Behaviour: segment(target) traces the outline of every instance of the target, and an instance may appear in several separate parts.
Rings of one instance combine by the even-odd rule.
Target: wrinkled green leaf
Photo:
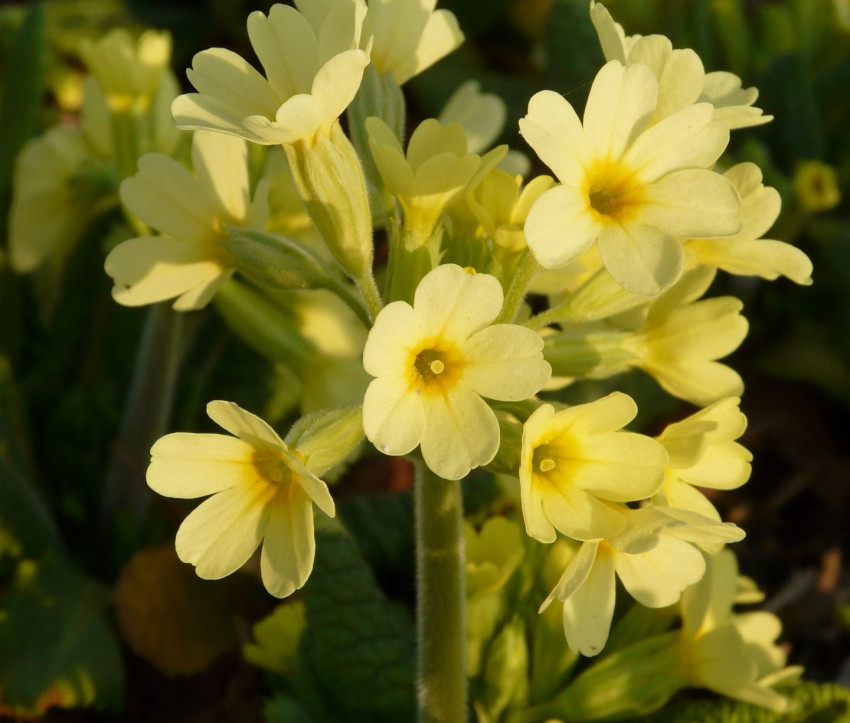
[[[308,627],[304,634],[302,654],[325,694],[325,702],[343,715],[342,720],[396,721],[413,720],[414,698],[413,630],[409,620],[390,603],[378,587],[371,571],[351,538],[339,522],[319,516],[316,521],[317,554],[311,578],[304,591]]]
[[[780,688],[781,692],[793,700],[797,706],[788,713],[776,713],[760,707],[728,699],[679,700],[647,719],[645,723],[691,723],[696,720],[702,723],[850,723],[850,690],[837,685],[828,684],[802,683],[791,687]]]

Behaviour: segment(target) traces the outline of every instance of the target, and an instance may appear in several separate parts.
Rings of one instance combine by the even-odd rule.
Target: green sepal
[[[544,341],[544,357],[552,367],[552,376],[557,377],[582,378],[605,378],[626,370],[630,362],[639,358],[625,344],[631,337],[631,333],[594,326],[559,332],[546,337]]]
[[[364,437],[362,421],[362,407],[356,406],[315,412],[300,419],[294,424],[284,442],[306,458],[306,464],[310,470],[319,475],[343,462],[353,453]]]
[[[228,237],[222,239],[222,243],[232,254],[239,272],[259,286],[281,289],[335,288],[331,269],[314,251],[291,239],[275,234],[257,230],[237,227],[228,227]]]
[[[675,632],[649,638],[595,662],[578,676],[551,702],[538,706],[539,720],[554,716],[566,723],[583,723],[587,721],[607,719],[626,719],[655,711],[665,704],[673,695],[688,684],[677,672],[680,664]]]
[[[523,709],[528,700],[529,688],[529,654],[525,626],[521,618],[516,617],[503,627],[489,649],[484,669],[482,690],[476,701],[476,709],[485,709],[489,720],[498,721],[507,709]]]

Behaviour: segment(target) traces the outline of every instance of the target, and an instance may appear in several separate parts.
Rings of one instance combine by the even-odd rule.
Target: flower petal
[[[542,161],[554,172],[561,182],[573,186],[578,186],[591,156],[590,148],[579,118],[570,103],[560,94],[548,90],[536,93],[530,100],[527,115],[519,121],[520,133]]]
[[[381,377],[372,381],[366,391],[363,403],[363,423],[365,435],[380,451],[390,455],[403,455],[413,450],[420,442],[424,433],[425,423],[422,398],[418,390],[409,387],[405,379],[391,375]]]
[[[361,50],[347,50],[334,56],[320,68],[313,81],[311,93],[319,105],[322,123],[327,128],[337,119],[351,102],[360,86],[364,71],[369,62],[369,56]]]
[[[162,154],[150,153],[139,158],[137,175],[123,180],[120,191],[121,200],[130,212],[161,233],[175,238],[204,240],[214,236],[213,219],[219,212],[215,198],[208,195],[204,186],[191,172],[178,162]]]
[[[319,67],[318,40],[309,22],[293,7],[275,3],[271,8],[268,17],[260,11],[254,11],[248,17],[247,28],[250,41],[265,71],[269,84],[280,101],[300,93],[309,93],[313,78]]]
[[[692,545],[681,540],[662,535],[657,545],[649,551],[639,554],[617,553],[615,559],[616,571],[627,590],[639,603],[652,608],[665,607],[678,601],[683,590],[701,579],[705,571],[705,560],[701,552]]]
[[[112,292],[116,301],[127,306],[138,306],[166,300],[211,283],[226,273],[219,260],[210,257],[204,245],[165,236],[133,238],[120,244],[112,250],[105,260],[105,271],[116,282]]]
[[[202,503],[184,520],[177,533],[175,545],[178,556],[182,561],[195,565],[198,576],[204,579],[219,579],[232,573],[242,566],[258,547],[266,530],[269,516],[268,496],[269,486],[263,482],[248,487],[240,486],[231,487],[216,494]]]
[[[280,598],[286,597],[304,585],[312,571],[315,554],[315,545],[312,504],[309,498],[298,485],[292,484],[289,489],[290,493],[287,500],[275,500],[270,506],[270,515],[261,554],[261,573],[264,586],[271,595]]]
[[[673,171],[689,168],[710,168],[723,152],[729,140],[729,129],[723,123],[713,120],[713,109],[710,104],[700,103],[683,109],[660,121],[637,137],[626,152],[623,162],[636,169],[644,182],[654,181]]]
[[[576,487],[569,478],[563,484],[551,483],[550,489],[543,491],[543,510],[551,523],[560,533],[577,540],[608,539],[620,533],[626,527],[626,517],[623,511],[618,510],[616,506],[594,496]]]
[[[281,452],[287,449],[272,427],[259,417],[243,409],[234,403],[220,400],[208,402],[206,409],[208,415],[214,422],[227,431],[255,447],[262,447]]]
[[[531,207],[524,228],[526,239],[529,247],[538,263],[545,268],[554,268],[562,266],[577,258],[591,246],[603,228],[596,219],[589,206],[587,195],[569,186],[557,186],[544,192]]]
[[[246,220],[250,200],[249,193],[248,153],[245,141],[238,137],[207,131],[196,131],[193,137],[192,150],[193,167],[198,177],[205,186],[209,197],[218,199],[224,212],[230,216],[231,223]]]
[[[389,304],[380,311],[366,341],[363,352],[363,365],[367,373],[373,376],[402,373],[411,353],[411,346],[415,345],[420,336],[418,320],[413,308],[404,301],[396,301]]]
[[[254,67],[235,52],[221,48],[211,48],[198,53],[193,57],[192,68],[187,71],[188,78],[199,94],[217,102],[231,109],[234,116],[239,118],[251,115],[273,115],[282,101],[274,92],[268,82]],[[178,120],[175,112],[175,118],[180,126],[183,121]],[[179,96],[185,98],[191,96]]]
[[[151,448],[151,462],[147,470],[147,483],[152,490],[163,496],[188,499],[206,496],[237,485],[248,487],[258,479],[258,474],[252,463],[253,448],[241,440],[226,435],[210,434],[171,433],[161,438]]]
[[[618,61],[610,61],[599,71],[590,90],[583,118],[583,128],[595,158],[619,158],[647,126],[656,107],[658,88],[658,82],[650,69],[643,65],[632,65],[625,67]]]
[[[479,330],[468,339],[464,347],[465,363],[462,373],[462,384],[487,398],[509,401],[519,401],[531,397],[547,383],[551,376],[551,367],[542,357],[543,339],[534,331],[514,324],[498,324]]]
[[[615,605],[616,589],[613,559],[606,551],[600,550],[590,572],[585,581],[564,604],[563,615],[564,628],[568,645],[573,651],[589,657],[597,655],[603,649],[608,638]]]
[[[626,226],[611,224],[604,229],[598,240],[599,251],[605,267],[616,281],[626,290],[634,294],[644,296],[655,296],[673,284],[680,277],[684,263],[684,254],[681,243],[675,238],[656,228],[632,224]]]
[[[498,422],[492,410],[478,395],[468,390],[459,387],[445,396],[433,395],[424,400],[425,427],[422,433],[421,450],[425,462],[434,473],[446,479],[460,479],[468,474],[470,470],[490,462],[498,451],[500,435]]]
[[[175,123],[180,130],[211,130],[240,137],[251,142],[266,145],[275,145],[277,141],[258,135],[254,132],[245,128],[243,122],[246,117],[241,111],[215,98],[197,93],[180,95],[172,102],[171,109]]]
[[[501,309],[503,301],[503,293],[500,283],[493,277],[486,274],[471,274],[455,264],[444,264],[437,267],[423,278],[415,292],[413,308],[428,332],[453,340],[463,340],[494,321]]]
[[[582,544],[572,558],[559,579],[555,587],[541,605],[539,612],[543,612],[554,599],[566,601],[583,585],[591,571],[596,560],[599,547],[599,541],[589,541]]]
[[[684,238],[720,237],[738,233],[742,228],[739,214],[740,200],[731,182],[716,172],[699,169],[690,169],[671,173],[648,186],[646,190],[648,201],[640,207],[640,223],[660,229],[672,236]]]

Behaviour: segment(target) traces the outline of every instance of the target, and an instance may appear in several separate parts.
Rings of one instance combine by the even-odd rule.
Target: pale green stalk
[[[150,448],[159,437],[166,433],[172,410],[181,362],[188,347],[186,322],[183,314],[176,312],[165,302],[149,308],[139,345],[130,390],[125,406],[118,438],[115,444],[107,473],[101,511],[101,525],[107,528],[117,511],[139,523],[146,517],[151,497],[144,483],[144,471],[150,460]]]
[[[465,666],[465,558],[462,529],[463,513],[462,508],[461,481],[445,480],[432,473],[422,461],[418,459],[415,489],[417,580],[417,627],[419,674],[418,685],[418,723],[465,723],[467,708],[467,684]]]

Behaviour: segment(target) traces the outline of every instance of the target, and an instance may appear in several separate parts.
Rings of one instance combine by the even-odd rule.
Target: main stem
[[[460,481],[445,480],[435,475],[419,459],[415,487],[418,623],[417,627],[419,671],[418,699],[419,723],[462,723],[466,721],[467,699],[465,661],[465,560],[462,527],[463,513]]]

